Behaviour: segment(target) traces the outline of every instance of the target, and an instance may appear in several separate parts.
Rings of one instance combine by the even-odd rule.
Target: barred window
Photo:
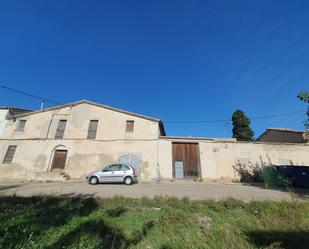
[[[3,164],[11,164],[17,147],[16,145],[10,145],[8,148],[3,161]]]
[[[58,125],[55,136],[55,139],[63,139],[66,126],[67,120],[59,120]]]
[[[97,130],[98,124],[98,120],[90,120],[89,125],[87,139],[95,139],[96,137]]]

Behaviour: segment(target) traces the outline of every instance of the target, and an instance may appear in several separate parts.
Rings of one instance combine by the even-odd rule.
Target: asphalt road
[[[39,182],[0,182],[0,195],[10,195],[14,194],[18,196],[46,195],[65,196],[78,196],[111,198],[116,196],[131,197],[136,198],[147,197],[151,198],[157,196],[171,196],[179,198],[187,197],[192,200],[203,199],[211,199],[220,200],[230,197],[246,201],[257,200],[272,200],[279,201],[283,200],[290,201],[295,195],[282,190],[276,190],[266,189],[261,186],[246,186],[239,184],[200,183],[191,182],[187,183],[140,183],[129,186],[118,184],[108,184],[90,185],[85,182],[49,182],[45,183]],[[309,196],[307,191],[302,191],[304,196]]]

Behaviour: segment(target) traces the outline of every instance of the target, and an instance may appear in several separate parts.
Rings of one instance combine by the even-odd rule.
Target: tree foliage
[[[303,101],[307,103],[309,103],[309,92],[305,91],[304,91],[300,93],[299,92],[298,98]]]
[[[306,103],[309,103],[309,93],[308,91],[304,91],[300,93],[299,93],[298,97],[297,95],[298,98]],[[306,115],[307,115],[307,119],[304,122],[305,128],[308,129],[309,129],[309,106],[308,104]]]
[[[254,138],[254,133],[250,126],[251,121],[250,120],[242,110],[237,110],[233,113],[232,118],[233,131],[232,129],[233,134],[233,138],[235,138],[239,141],[252,141]]]

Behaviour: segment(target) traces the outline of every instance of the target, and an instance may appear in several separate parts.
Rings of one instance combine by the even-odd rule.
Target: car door
[[[105,167],[102,171],[100,175],[100,182],[111,182],[112,180],[112,165]]]
[[[121,169],[121,165],[119,164],[114,164],[116,165],[111,165],[113,166],[112,169],[113,170],[111,174],[112,180],[114,182],[123,182],[123,171]]]
[[[120,169],[120,165],[118,164],[114,164],[116,165],[110,165],[103,169],[101,176],[101,182],[118,182],[122,181],[119,170]]]
[[[122,181],[124,180],[125,176],[129,175],[130,168],[126,165],[122,164],[120,166],[120,173]]]

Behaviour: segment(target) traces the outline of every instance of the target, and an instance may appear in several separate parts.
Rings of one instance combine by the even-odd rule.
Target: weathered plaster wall
[[[86,140],[71,140],[61,141],[57,140],[37,141],[25,141],[15,141],[13,144],[12,141],[2,142],[0,146],[1,151],[0,162],[2,162],[6,151],[9,145],[17,145],[16,152],[12,164],[0,164],[0,179],[36,179],[36,174],[40,172],[46,172],[50,170],[54,151],[59,148],[68,150],[68,154],[66,164],[64,171],[73,178],[81,178],[93,171],[100,169],[109,164],[116,163],[121,156],[129,154],[133,154],[139,156],[141,160],[141,181],[154,181],[157,177],[157,173],[156,169],[157,163],[157,154],[155,153],[157,146],[157,141],[114,141],[106,142]]]
[[[256,165],[263,166],[273,164],[282,164],[291,163],[294,165],[309,165],[309,144],[275,144],[251,142],[226,142],[222,141],[200,140],[195,141],[191,139],[190,141],[183,140],[182,142],[194,142],[199,144],[201,168],[201,177],[204,179],[236,179],[240,178],[234,168],[239,161],[244,162],[249,165]],[[161,177],[166,178],[172,178],[172,140],[166,139],[160,139],[160,169]],[[179,142],[181,140],[175,140],[174,141]]]
[[[212,179],[225,178],[237,178],[239,177],[233,167],[240,161],[249,166],[252,165],[265,166],[274,164],[276,165],[281,164],[285,164],[289,162],[295,165],[309,165],[309,145],[287,144],[277,144],[259,143],[237,142],[217,143],[219,142],[207,143],[200,142],[200,149],[204,152],[201,158],[203,177]]]
[[[56,110],[43,112],[32,115],[28,115],[24,117],[18,118],[14,121],[7,122],[5,129],[1,137],[3,139],[47,139],[45,138],[54,139],[59,119],[66,119],[67,121],[66,127],[64,135],[64,139],[83,139],[87,137],[88,128],[90,120],[99,120],[96,139],[99,140],[135,139],[158,139],[158,123],[154,121],[148,120],[103,108],[85,103],[69,107]],[[127,120],[134,120],[134,133],[128,133],[125,132]],[[20,119],[26,120],[26,124],[24,131],[20,132],[15,129]]]
[[[159,161],[160,177],[165,179],[169,179],[173,178],[173,174],[172,155],[172,143],[169,141],[165,141],[167,140],[160,139],[158,145],[159,157]]]
[[[121,156],[129,154],[137,155],[141,160],[141,181],[152,181],[157,180],[160,175],[161,179],[172,179],[172,141],[163,139],[155,140],[130,140],[105,141],[85,140],[30,140],[0,141],[0,162],[2,162],[6,151],[9,145],[18,145],[12,164],[8,165],[0,164],[0,179],[36,179],[38,172],[47,172],[50,168],[55,149],[66,148],[68,151],[68,156],[64,172],[74,178],[80,178],[93,171],[101,168],[106,165],[117,162]],[[270,144],[262,143],[210,141],[196,141],[199,145],[201,165],[201,175],[203,179],[236,179],[239,177],[233,167],[237,164],[238,160],[251,164],[263,165],[289,163],[290,162],[296,165],[309,165],[309,145],[305,144]]]

